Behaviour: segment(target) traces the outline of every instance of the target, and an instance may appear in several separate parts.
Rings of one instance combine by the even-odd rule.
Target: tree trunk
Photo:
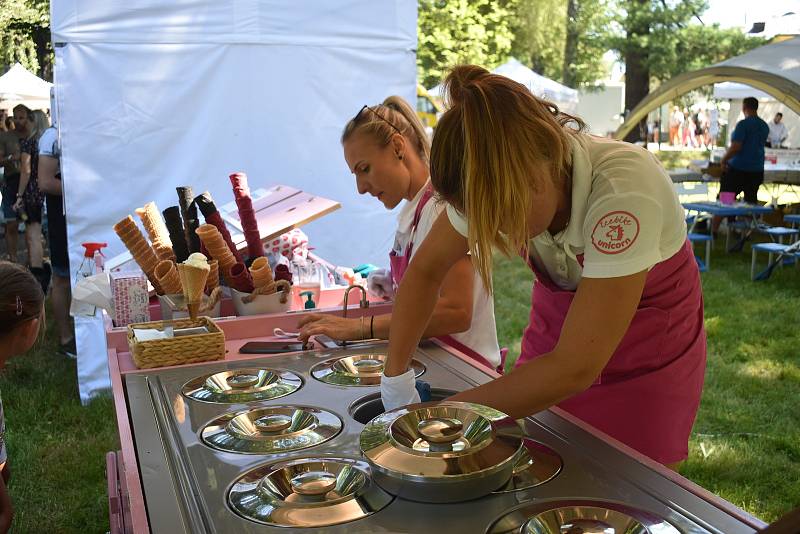
[[[630,13],[640,10],[648,9],[649,0],[630,0],[628,4],[639,4],[638,6],[630,5],[629,18],[626,22],[626,32],[628,40],[628,45],[625,49],[624,57],[626,70],[625,75],[625,108],[626,116],[649,94],[649,83],[650,75],[648,63],[648,49],[642,46],[640,37],[645,36],[649,33],[649,25],[646,17],[640,15],[631,17]],[[645,117],[624,139],[629,142],[634,142],[646,139],[647,126]]]
[[[579,0],[568,0],[567,6],[566,35],[564,53],[564,61],[562,81],[566,86],[575,88],[576,84],[576,71],[577,51],[579,35],[578,21],[577,21],[580,9]]]
[[[52,52],[50,48],[50,40],[51,36],[49,27],[35,27],[31,36],[34,42],[37,58],[39,65],[39,71],[38,75],[42,78],[48,81],[53,81]]]

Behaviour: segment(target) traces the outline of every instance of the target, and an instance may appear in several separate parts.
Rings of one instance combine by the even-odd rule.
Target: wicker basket
[[[225,350],[225,339],[224,334],[211,318],[201,316],[195,322],[188,318],[166,322],[161,321],[133,324],[128,325],[128,342],[133,360],[136,366],[141,369],[178,365],[189,363],[218,360],[224,358]],[[134,337],[133,329],[157,329],[162,330],[166,326],[172,326],[176,328],[184,328],[205,326],[210,333],[182,336],[166,339],[139,341]]]

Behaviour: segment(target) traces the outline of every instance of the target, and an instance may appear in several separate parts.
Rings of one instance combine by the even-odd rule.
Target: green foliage
[[[514,37],[511,51],[512,55],[538,73],[553,79],[561,79],[563,68],[564,49],[566,34],[566,3],[562,0],[520,0],[514,13],[513,22]]]
[[[706,26],[692,24],[678,29],[671,38],[668,46],[660,47],[655,53],[651,50],[651,76],[657,80],[665,80],[682,73],[706,67],[735,56],[741,55],[751,49],[765,44],[766,40],[760,37],[751,37],[743,33],[737,28],[722,29],[717,24]]]
[[[51,79],[52,49],[50,42],[49,15],[49,0],[0,0],[0,65],[11,66],[18,61],[29,70]]]
[[[439,84],[450,68],[459,64],[467,63],[478,64],[491,69],[505,61],[509,55],[513,38],[511,26],[511,16],[519,0],[419,0],[418,9],[418,50],[417,55],[418,79],[426,88]]]

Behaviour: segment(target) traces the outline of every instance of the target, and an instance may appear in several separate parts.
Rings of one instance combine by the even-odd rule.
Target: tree
[[[512,27],[514,34],[511,54],[536,72],[553,79],[560,80],[562,76],[564,64],[564,55],[566,8],[565,0],[520,0],[515,9]]]
[[[566,12],[566,27],[563,60],[563,68],[562,83],[571,87],[578,87],[593,83],[604,76],[606,68],[603,61],[603,56],[608,49],[611,26],[611,14],[609,0],[568,0]]]
[[[506,60],[511,50],[513,35],[511,27],[511,16],[515,9],[518,0],[418,0],[418,44],[417,59],[418,81],[428,88],[439,83],[450,68],[461,63],[469,63],[482,65],[488,68],[493,68]]]
[[[611,41],[612,45],[624,59],[626,71],[625,78],[625,110],[631,110],[649,93],[651,73],[651,69],[664,50],[674,47],[677,31],[686,25],[693,16],[699,16],[707,7],[705,0],[684,0],[668,2],[667,0],[620,0],[618,6],[620,11],[617,19],[622,23],[622,32]],[[645,137],[641,134],[646,133],[646,120],[639,124],[639,131],[633,130],[625,140],[636,141]]]
[[[0,63],[8,67],[18,62],[43,78],[52,81],[53,52],[50,40],[49,15],[49,0],[1,0],[0,5]]]

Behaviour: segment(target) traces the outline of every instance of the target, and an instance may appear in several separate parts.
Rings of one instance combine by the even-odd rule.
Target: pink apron
[[[412,222],[410,239],[403,254],[399,256],[393,249],[390,253],[390,267],[391,275],[395,291],[397,290],[410,262],[413,248],[413,239],[423,210],[428,201],[432,198],[434,192],[432,187],[428,186],[422,196],[416,208]],[[449,335],[437,337],[442,341],[452,346],[469,357],[490,368],[495,368],[495,366],[481,355]]]
[[[703,320],[703,301],[698,268],[688,240],[675,255],[653,267],[648,274],[641,300],[627,333],[596,381],[589,389],[560,403],[560,407],[629,446],[661,463],[676,463],[688,456],[688,440],[699,405],[703,384],[706,359],[706,337]],[[561,289],[527,259],[537,278],[533,288],[530,322],[524,334],[518,365],[551,351],[557,342],[575,292]],[[583,265],[582,255],[577,260]]]

